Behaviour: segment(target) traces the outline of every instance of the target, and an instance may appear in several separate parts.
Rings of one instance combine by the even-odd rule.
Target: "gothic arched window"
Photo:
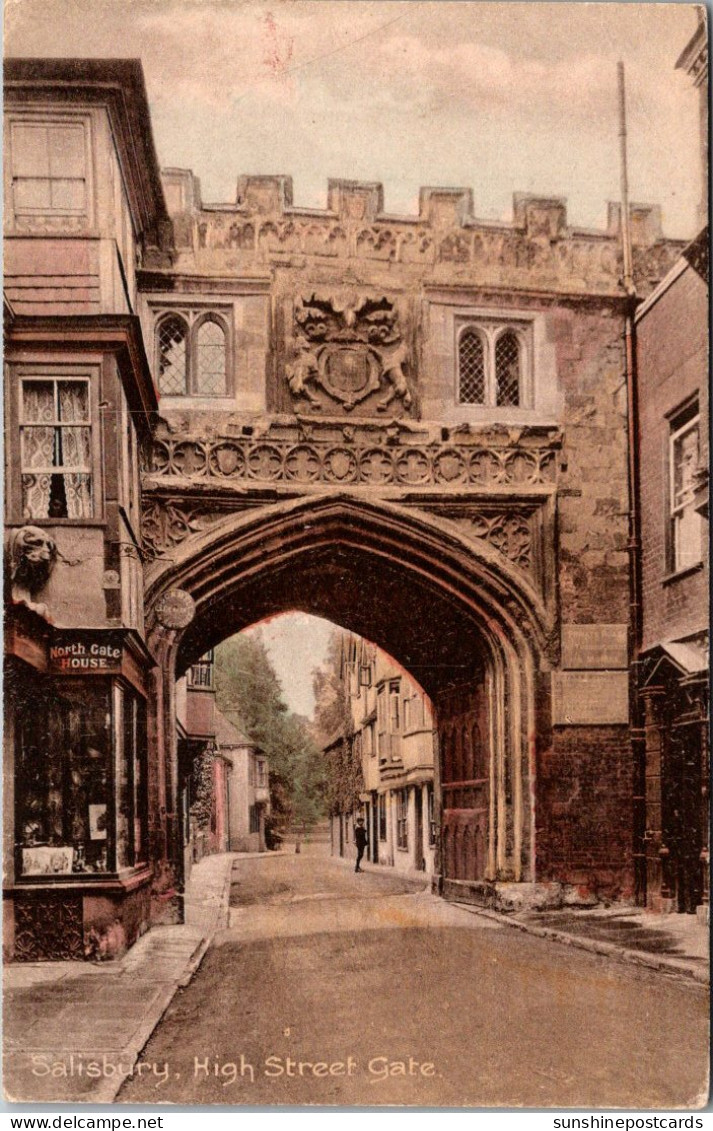
[[[498,406],[519,406],[521,399],[520,391],[521,379],[521,355],[520,344],[517,334],[512,330],[507,329],[497,339],[495,345],[495,360],[496,402]]]
[[[176,397],[180,396],[214,398],[228,396],[230,391],[230,347],[229,314],[188,308],[159,313],[156,324],[156,372],[159,391],[162,396]]]
[[[460,404],[485,404],[485,351],[481,335],[471,327],[466,327],[460,335],[458,346],[458,399]]]
[[[210,317],[199,323],[195,335],[195,372],[193,385],[195,394],[201,396],[221,396],[226,394],[226,368],[227,354],[225,330],[216,319]]]
[[[161,319],[157,332],[158,358],[158,384],[160,394],[170,396],[183,396],[188,392],[187,377],[187,368],[188,354],[187,350],[188,326],[185,320],[178,315],[172,314]]]

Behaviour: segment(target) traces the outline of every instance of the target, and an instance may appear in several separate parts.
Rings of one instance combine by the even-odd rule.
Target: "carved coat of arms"
[[[299,302],[294,313],[295,357],[286,374],[292,398],[305,400],[315,412],[335,401],[343,411],[350,411],[373,394],[382,394],[374,405],[377,412],[385,412],[396,398],[406,411],[411,407],[412,398],[405,370],[409,356],[399,325],[398,313],[393,303],[385,297],[378,298],[350,295],[341,299],[334,296],[324,297],[315,294]]]

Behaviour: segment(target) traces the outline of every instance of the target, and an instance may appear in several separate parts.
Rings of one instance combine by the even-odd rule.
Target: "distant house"
[[[430,703],[416,683],[372,644],[351,635],[345,646],[342,665],[342,677],[346,686],[351,716],[351,733],[334,739],[325,753],[353,759],[355,770],[361,769],[361,789],[357,802],[332,817],[332,852],[344,856],[354,856],[354,825],[358,817],[364,818],[369,838],[367,860],[407,872],[433,873],[436,837],[434,806],[434,734]]]
[[[181,805],[181,823],[185,876],[189,875],[192,864],[198,862],[204,855],[226,851],[228,846],[228,778],[232,765],[219,749],[217,734],[220,713],[216,709],[213,670],[213,654],[209,651],[176,684],[176,722],[178,738],[178,762]]]
[[[216,742],[220,757],[229,767],[227,778],[227,818],[226,841],[229,851],[244,852],[266,851],[265,829],[266,820],[270,813],[269,774],[268,760],[260,749],[243,734],[216,708]]]

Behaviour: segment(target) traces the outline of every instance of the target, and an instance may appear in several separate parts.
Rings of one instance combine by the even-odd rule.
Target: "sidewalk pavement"
[[[4,969],[4,1095],[8,1102],[108,1103],[114,1099],[125,1078],[135,1066],[146,1074],[152,1069],[137,1064],[139,1055],[180,986],[187,985],[196,971],[216,931],[227,925],[231,873],[235,854],[208,856],[194,867],[185,894],[185,924],[154,928],[141,938],[121,960],[99,964],[84,962],[9,963]]]
[[[640,908],[618,904],[609,907],[565,908],[560,910],[511,913],[496,912],[472,904],[454,903],[463,911],[513,927],[523,932],[615,959],[691,979],[704,985],[709,983],[709,924],[696,915],[654,913]],[[410,869],[397,873],[412,889],[430,891],[430,880],[424,873]],[[394,874],[390,867],[362,860],[361,870],[379,874]],[[350,857],[331,856],[335,863],[353,868],[355,856],[353,850]]]
[[[78,962],[10,964],[4,970],[4,1092],[8,1102],[108,1103],[114,1100],[127,1074],[158,1074],[164,1066],[140,1062],[140,1053],[177,991],[192,979],[216,931],[228,925],[231,872],[234,860],[246,858],[243,854],[208,856],[193,868],[185,897],[186,922],[182,925],[152,928],[120,961],[101,964]],[[503,914],[464,904],[450,904],[462,910],[464,927],[470,913],[544,938],[703,983],[708,980],[708,927],[694,915],[660,915],[621,906],[575,910]],[[438,899],[429,893],[426,877],[402,876],[425,899]],[[387,875],[392,869],[364,862],[365,870]],[[350,859],[330,857],[336,864],[351,865]]]
[[[465,904],[457,904],[465,910],[511,926],[524,932],[618,960],[649,968],[705,984],[709,983],[709,926],[699,916],[686,914],[659,914],[641,908],[618,905],[578,909],[566,908],[556,911],[501,913]]]

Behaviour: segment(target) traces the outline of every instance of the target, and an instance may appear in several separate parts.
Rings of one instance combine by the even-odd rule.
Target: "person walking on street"
[[[360,865],[368,842],[368,838],[363,818],[358,818],[356,823],[355,834],[355,842],[357,850],[357,854],[355,872],[360,873],[361,869]]]

